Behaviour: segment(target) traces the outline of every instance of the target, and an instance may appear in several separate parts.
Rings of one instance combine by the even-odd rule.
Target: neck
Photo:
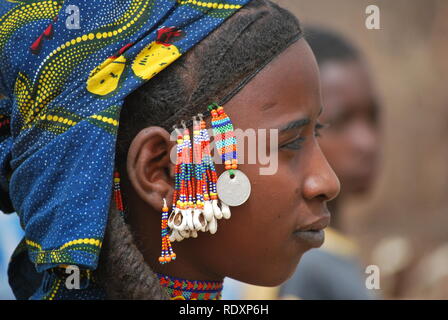
[[[172,300],[217,300],[221,299],[221,293],[223,285],[223,281],[192,280],[190,280],[164,275],[157,273],[159,279],[159,283],[166,292],[171,299]]]

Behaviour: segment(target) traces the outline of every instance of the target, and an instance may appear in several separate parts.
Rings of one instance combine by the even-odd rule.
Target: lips
[[[320,218],[304,227],[302,227],[294,231],[293,234],[298,240],[305,243],[312,248],[318,248],[323,244],[325,237],[324,229],[329,226],[330,220],[330,216],[331,215],[327,214]]]

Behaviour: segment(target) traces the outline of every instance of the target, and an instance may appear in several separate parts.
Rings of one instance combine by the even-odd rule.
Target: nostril
[[[329,200],[326,194],[321,194],[316,197],[319,201],[327,201]]]

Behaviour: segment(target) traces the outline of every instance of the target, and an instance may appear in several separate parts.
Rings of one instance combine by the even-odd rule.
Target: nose
[[[306,169],[304,183],[302,190],[304,198],[308,200],[319,199],[322,201],[329,201],[337,197],[340,191],[340,182],[317,143],[315,143],[315,147],[312,148],[313,150]]]

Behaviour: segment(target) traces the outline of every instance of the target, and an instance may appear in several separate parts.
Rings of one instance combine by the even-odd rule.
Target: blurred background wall
[[[379,265],[382,277],[381,288],[386,298],[448,298],[448,246],[443,245],[448,242],[448,65],[448,1],[435,0],[278,0],[276,2],[294,12],[305,25],[323,26],[339,32],[360,48],[370,65],[375,83],[383,102],[383,132],[382,167],[373,192],[368,197],[347,203],[343,219],[346,230],[361,243],[363,258],[367,264],[372,263]],[[380,30],[369,30],[365,27],[366,7],[373,4],[380,8]]]

